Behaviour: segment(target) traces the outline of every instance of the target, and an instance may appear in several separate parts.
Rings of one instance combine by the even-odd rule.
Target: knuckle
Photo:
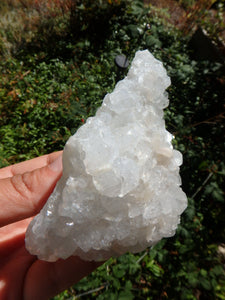
[[[20,198],[25,199],[23,200],[28,200],[32,198],[32,188],[26,175],[27,174],[20,174],[15,176],[14,176],[10,178],[13,188],[19,197]]]

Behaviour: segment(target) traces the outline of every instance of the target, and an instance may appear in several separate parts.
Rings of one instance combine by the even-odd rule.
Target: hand
[[[39,260],[34,256],[29,254],[25,247],[24,241],[26,229],[33,216],[38,213],[45,203],[62,174],[62,152],[58,152],[40,157],[14,165],[0,169],[0,300],[40,300],[48,299],[53,296],[64,290],[75,283],[98,267],[100,263],[90,262],[84,262],[79,258],[74,256],[65,260],[59,259],[57,262],[51,263]]]

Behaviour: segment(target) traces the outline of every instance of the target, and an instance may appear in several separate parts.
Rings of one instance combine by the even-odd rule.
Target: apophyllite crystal
[[[180,219],[180,215],[187,206],[187,198],[180,186],[179,167],[182,163],[182,154],[173,148],[171,142],[173,137],[165,128],[165,122],[163,116],[163,110],[169,103],[167,94],[165,90],[170,84],[170,80],[161,62],[155,59],[149,51],[137,51],[127,76],[124,80],[117,83],[113,92],[106,95],[101,106],[98,110],[95,117],[91,117],[67,142],[63,154],[63,176],[58,182],[54,191],[41,211],[30,224],[26,234],[26,246],[29,251],[44,260],[53,261],[73,255],[77,255],[86,260],[104,260],[112,256],[118,256],[128,251],[136,253],[156,243],[164,237],[170,237],[174,234]]]

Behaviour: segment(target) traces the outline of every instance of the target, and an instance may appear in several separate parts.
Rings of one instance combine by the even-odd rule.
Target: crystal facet
[[[117,83],[113,92],[106,95],[101,106],[94,117],[89,118],[67,142],[63,154],[63,176],[58,182],[54,191],[41,211],[32,221],[28,228],[26,235],[26,246],[30,253],[37,255],[41,260],[54,261],[60,258],[65,259],[72,255],[77,255],[86,260],[105,260],[112,256],[117,256],[129,251],[135,253],[157,243],[161,238],[173,236],[180,220],[180,215],[187,206],[187,197],[180,187],[181,183],[179,172],[179,167],[182,163],[182,156],[180,152],[173,149],[171,142],[173,137],[165,128],[165,122],[163,116],[163,110],[169,103],[168,97],[165,91],[170,84],[170,80],[161,62],[155,59],[149,51],[145,50],[137,52],[127,76],[121,81]]]

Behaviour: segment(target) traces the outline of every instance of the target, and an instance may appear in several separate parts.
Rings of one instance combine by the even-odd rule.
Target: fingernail
[[[55,172],[59,172],[62,171],[62,156],[60,155],[59,157],[50,164],[49,163],[49,168]]]

